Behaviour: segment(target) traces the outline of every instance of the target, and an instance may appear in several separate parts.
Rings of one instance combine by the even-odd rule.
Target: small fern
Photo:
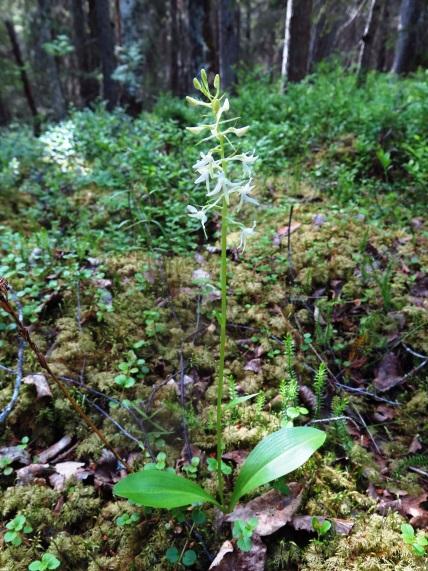
[[[325,363],[321,362],[319,367],[315,375],[314,382],[314,389],[316,400],[315,417],[319,419],[320,412],[323,404],[326,384],[327,378],[327,369]]]
[[[341,443],[345,450],[349,450],[352,445],[352,442],[350,438],[346,428],[346,424],[344,420],[339,420],[335,422],[336,435],[338,439]],[[348,397],[344,396],[334,396],[332,402],[332,416],[337,417],[342,416],[346,409],[349,403]]]
[[[287,365],[288,373],[292,372],[294,373],[295,348],[295,344],[292,336],[289,332],[284,340],[285,348],[285,353],[287,360]]]
[[[428,467],[428,454],[414,454],[400,461],[395,469],[393,473],[395,477],[400,476],[411,466],[418,467]]]
[[[266,399],[265,393],[264,392],[260,392],[257,396],[255,401],[256,413],[258,419],[261,415],[262,411],[264,410]]]
[[[238,397],[238,393],[235,379],[233,377],[229,377],[227,380],[228,384],[228,392],[230,401],[234,401]]]

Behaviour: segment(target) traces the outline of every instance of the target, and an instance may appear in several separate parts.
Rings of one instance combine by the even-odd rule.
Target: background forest
[[[60,569],[72,571],[163,571],[184,569],[228,571],[427,571],[428,545],[428,137],[428,2],[424,0],[0,0],[0,571]],[[259,442],[286,429],[318,433],[318,442],[291,473],[264,480],[223,514],[211,503],[163,510],[122,493],[131,472],[164,482],[174,473],[219,499],[220,471],[226,501]],[[228,167],[230,193],[239,196],[238,222],[223,239],[224,211],[204,210],[207,197],[215,201]],[[224,141],[216,126],[207,133],[198,102],[208,82],[225,95],[202,109],[229,116],[222,126],[233,140],[223,161]],[[224,394],[217,397],[222,356],[224,360]],[[242,182],[234,182],[236,163],[243,167]]]
[[[369,69],[405,74],[427,64],[428,8],[424,0],[335,0],[297,0],[293,2],[270,0],[162,0],[155,2],[140,0],[72,0],[53,2],[49,0],[3,2],[1,6],[3,21],[0,32],[1,53],[0,123],[7,124],[10,120],[38,114],[42,119],[63,119],[69,108],[89,105],[102,97],[110,110],[118,105],[125,106],[134,113],[151,108],[159,95],[167,91],[180,97],[191,92],[193,78],[202,67],[222,74],[224,87],[230,88],[236,80],[236,76],[256,67],[271,79],[281,75],[292,82],[301,80],[321,62],[335,56],[342,65],[363,75]]]

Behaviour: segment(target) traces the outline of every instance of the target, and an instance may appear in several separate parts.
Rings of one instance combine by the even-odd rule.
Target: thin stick
[[[288,224],[287,243],[287,247],[288,275],[290,282],[294,281],[295,274],[293,266],[292,258],[291,237],[291,227],[292,219],[294,208],[294,202],[290,207],[289,217]]]
[[[21,338],[26,341],[35,355],[40,365],[48,374],[65,397],[70,403],[75,412],[81,417],[91,430],[93,430],[104,445],[111,451],[121,465],[122,464],[128,471],[132,471],[131,469],[110,444],[103,433],[83,410],[73,397],[70,392],[66,387],[53,372],[46,360],[46,359],[32,339],[28,331],[15,311],[10,304],[6,296],[7,295],[3,288],[0,291],[0,307],[11,316],[17,327],[18,333]]]
[[[22,339],[20,339],[18,351],[17,364],[17,368],[15,372],[15,380],[14,387],[11,399],[4,409],[0,414],[0,423],[4,423],[12,411],[18,399],[23,377],[24,354],[26,345],[25,341]],[[21,303],[18,300],[13,292],[12,292],[14,300],[17,305],[18,309],[18,315],[21,322],[23,318],[23,311]]]
[[[185,367],[183,355],[182,351],[180,351],[180,368],[179,379],[180,401],[181,406],[182,410],[182,426],[184,442],[184,455],[186,461],[190,462],[192,458],[192,450],[190,442],[188,428],[185,416],[185,383],[184,379],[185,375]]]

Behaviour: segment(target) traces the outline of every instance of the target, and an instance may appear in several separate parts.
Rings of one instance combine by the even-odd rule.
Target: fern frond
[[[322,406],[324,400],[324,396],[327,378],[327,369],[325,363],[321,362],[319,367],[315,375],[314,382],[314,389],[316,397],[316,404],[315,415],[317,419],[319,417]]]

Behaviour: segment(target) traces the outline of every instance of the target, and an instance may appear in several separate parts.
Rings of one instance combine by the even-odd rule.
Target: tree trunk
[[[177,8],[177,0],[170,0],[170,22],[171,26],[170,31],[171,38],[170,57],[170,88],[173,94],[179,95],[179,74],[178,70],[179,50],[178,31]]]
[[[373,50],[375,34],[379,26],[381,12],[382,12],[382,0],[371,0],[369,8],[369,11],[364,32],[362,37],[358,60],[358,72],[357,76],[359,85],[362,85],[365,80],[367,72],[373,59]]]
[[[379,71],[386,71],[386,65],[389,37],[390,13],[390,7],[388,1],[383,1],[383,7],[382,12],[380,17],[380,21],[379,48],[376,65],[376,69]]]
[[[0,126],[5,126],[9,122],[10,116],[8,111],[0,95]]]
[[[218,20],[219,22],[219,63],[222,86],[226,89],[231,89],[236,81],[236,66],[239,60],[239,21],[240,19],[239,6],[236,0],[219,0]]]
[[[282,83],[284,87],[287,81],[296,82],[302,80],[306,75],[308,71],[309,61],[309,55],[311,40],[312,0],[288,0],[286,10],[283,57],[282,64]]]
[[[5,26],[11,43],[12,49],[17,66],[19,70],[25,98],[33,118],[33,131],[37,137],[40,133],[40,129],[38,113],[31,86],[25,68],[17,36],[12,21],[5,21]]]
[[[110,17],[109,0],[95,0],[95,4],[97,27],[97,32],[99,51],[100,55],[103,79],[103,97],[107,103],[107,109],[111,110],[116,106],[118,94],[118,86],[116,81],[112,77],[116,64],[114,48],[115,46],[113,26]]]
[[[207,9],[209,11],[209,3],[205,0],[188,0],[189,32],[191,49],[190,58],[191,56],[190,75],[190,80],[197,75],[202,67],[206,68],[208,61],[208,48],[204,34],[204,24],[206,20]]]
[[[54,56],[46,52],[43,45],[52,41],[51,16],[51,0],[38,0],[37,29],[37,38],[40,46],[38,66],[39,70],[39,75],[43,77],[41,88],[46,91],[48,98],[47,104],[54,120],[61,120],[66,114],[66,104],[61,84],[58,66],[58,64]]]
[[[411,69],[411,59],[414,48],[414,41],[415,29],[419,14],[419,6],[417,0],[402,0],[400,10],[398,30],[398,36],[395,50],[394,59],[391,71],[396,74],[405,73]]]
[[[71,8],[73,21],[74,35],[74,44],[78,67],[78,71],[80,92],[80,96],[84,104],[87,105],[97,97],[98,93],[98,83],[94,75],[94,69],[91,64],[93,60],[90,53],[90,43],[86,27],[86,17],[83,5],[82,0],[71,0]]]

